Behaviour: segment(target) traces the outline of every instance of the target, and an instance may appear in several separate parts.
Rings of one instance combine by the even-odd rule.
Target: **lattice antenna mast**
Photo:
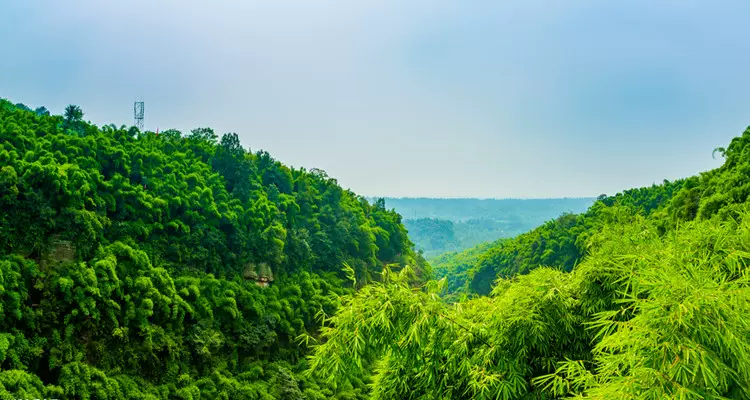
[[[144,101],[135,101],[134,104],[134,124],[141,132],[144,128]]]

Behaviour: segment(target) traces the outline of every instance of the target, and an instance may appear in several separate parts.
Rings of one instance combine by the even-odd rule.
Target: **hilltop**
[[[373,375],[372,399],[416,399],[439,398],[464,399],[750,399],[750,219],[750,127],[725,148],[715,149],[726,160],[720,168],[681,180],[600,197],[585,213],[564,215],[524,234],[442,257],[436,267],[446,278],[430,282],[417,292],[403,279],[373,283],[347,298],[346,305],[332,319],[311,361],[310,374],[341,382],[361,375]]]
[[[429,266],[414,251],[398,214],[340,187],[335,180],[320,170],[292,169],[274,160],[268,152],[244,150],[234,132],[220,136],[208,127],[184,133],[172,129],[157,133],[110,125],[98,127],[83,120],[83,109],[69,105],[63,117],[0,99],[0,398],[131,399],[192,399],[205,398],[284,399],[358,398],[366,391],[363,382],[338,387],[302,376],[307,348],[296,341],[301,334],[318,334],[321,318],[337,311],[341,296],[380,278],[385,264],[397,271],[407,267],[416,283],[429,276]]]

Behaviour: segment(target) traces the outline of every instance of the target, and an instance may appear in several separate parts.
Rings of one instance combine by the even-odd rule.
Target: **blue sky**
[[[484,197],[539,197],[592,196],[695,174],[719,165],[710,152],[740,134],[750,122],[750,36],[747,32],[750,1],[459,1],[389,0],[367,1],[73,1],[3,1],[0,5],[0,97],[61,113],[67,103],[79,104],[93,123],[132,124],[132,101],[137,98],[146,101],[146,129],[189,129],[208,125],[220,132],[237,132],[247,148],[268,150],[276,158],[290,165],[323,168],[344,186],[367,196]]]

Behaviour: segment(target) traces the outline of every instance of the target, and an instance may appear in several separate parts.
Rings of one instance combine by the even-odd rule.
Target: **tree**
[[[66,106],[64,113],[64,121],[63,126],[67,129],[77,132],[79,135],[83,134],[84,130],[83,120],[82,119],[84,114],[80,107],[76,105],[70,105]]]
[[[377,266],[370,231],[402,228],[367,219],[371,206],[353,193],[301,169],[288,168],[267,154],[255,156],[242,148],[237,134],[226,134],[218,144],[213,129],[195,129],[186,138],[174,129],[156,135],[114,125],[94,126],[84,121],[81,109],[71,104],[63,116],[35,115],[0,98],[0,399],[19,394],[29,397],[92,399],[137,398],[141,399],[212,398],[364,399],[364,381],[341,388],[301,377],[308,349],[293,342],[299,334],[317,332],[316,313],[334,314],[340,297],[350,291],[337,268],[344,259],[356,265]],[[400,237],[398,233],[382,232],[389,238]],[[27,390],[14,382],[29,381]],[[409,250],[404,263],[411,263]]]
[[[215,133],[213,129],[203,127],[205,128],[198,128],[191,130],[190,134],[188,135],[188,139],[199,141],[203,141],[207,142],[211,144],[215,144],[218,137]]]
[[[550,268],[538,268],[526,275],[498,281],[490,297],[479,297],[451,307],[440,300],[444,282],[430,283],[418,291],[405,284],[402,278],[384,269],[384,282],[368,285],[352,296],[345,296],[337,314],[325,320],[326,326],[311,358],[308,373],[342,383],[372,371],[372,399],[556,399],[571,396],[588,399],[700,399],[715,398],[744,399],[750,397],[750,327],[747,316],[750,311],[750,281],[746,261],[750,231],[750,213],[744,213],[738,221],[695,220],[667,236],[660,236],[651,221],[637,215],[616,217],[592,241],[592,254],[570,274]]]
[[[66,122],[70,124],[74,124],[79,123],[82,119],[84,114],[80,107],[76,105],[71,104],[66,107],[64,113],[64,117]]]
[[[29,107],[22,103],[17,103],[15,106],[20,109],[27,111],[31,111],[31,109]]]

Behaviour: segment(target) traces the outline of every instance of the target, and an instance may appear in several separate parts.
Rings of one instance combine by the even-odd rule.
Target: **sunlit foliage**
[[[750,128],[723,152],[728,161],[720,168],[686,180],[627,191],[612,197],[602,196],[586,214],[564,216],[516,239],[500,241],[484,249],[451,255],[463,272],[472,262],[471,279],[465,288],[489,295],[456,302],[455,295],[448,295],[448,278],[416,289],[399,278],[376,283],[344,299],[342,308],[326,321],[320,341],[311,357],[309,374],[335,383],[357,374],[372,373],[371,395],[376,399],[743,399],[750,398],[750,208],[747,202]]]
[[[750,394],[750,290],[746,265],[750,259],[750,214],[742,214],[742,222],[695,221],[662,237],[653,223],[626,213],[591,238],[591,254],[570,273],[541,267],[526,275],[498,281],[490,296],[448,305],[440,299],[438,284],[416,289],[398,280],[373,284],[346,299],[340,311],[327,321],[322,340],[312,357],[310,372],[334,381],[367,369],[374,371],[372,394],[374,399],[551,399],[568,396],[596,399],[747,398]]]
[[[65,117],[0,100],[0,399],[32,398],[97,399],[559,399],[750,399],[750,211],[749,207],[750,129],[719,153],[727,159],[724,166],[692,178],[601,197],[585,214],[567,214],[526,234],[443,259],[440,269],[448,278],[430,282],[431,269],[412,248],[400,216],[379,200],[373,203],[342,188],[322,171],[287,168],[265,152],[244,150],[235,134],[218,135],[207,127],[186,134],[173,130],[157,133],[86,123],[81,108],[67,107]]]
[[[306,364],[306,348],[295,340],[302,334],[315,334],[318,324],[315,315],[336,313],[340,297],[354,289],[340,269],[349,264],[360,286],[379,279],[383,264],[416,269],[415,282],[430,276],[428,265],[412,249],[399,215],[342,188],[322,171],[289,168],[262,151],[244,150],[235,134],[218,135],[208,128],[198,128],[185,135],[173,129],[157,133],[110,125],[99,128],[84,121],[84,110],[71,104],[62,116],[52,116],[41,106],[36,112],[0,99],[0,398],[131,399],[283,399],[354,398],[363,396],[365,385],[359,380],[336,388],[299,376]]]

